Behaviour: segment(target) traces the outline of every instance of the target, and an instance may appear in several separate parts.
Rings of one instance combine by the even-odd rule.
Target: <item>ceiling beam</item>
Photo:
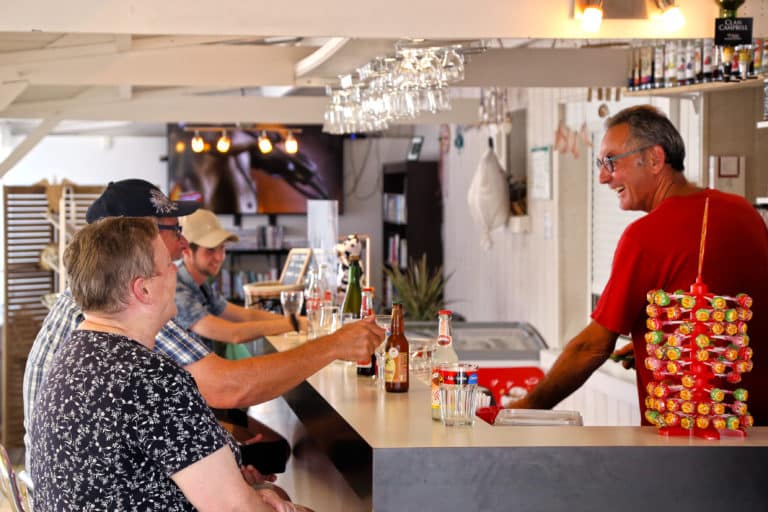
[[[480,0],[447,3],[443,0],[390,0],[386,2],[362,2],[355,0],[295,0],[289,8],[268,8],[264,3],[251,0],[164,0],[102,0],[95,5],[92,0],[26,0],[5,3],[0,21],[0,31],[26,31],[151,34],[258,34],[266,36],[283,36],[287,35],[380,38],[420,37],[446,39],[509,38],[646,38],[691,38],[712,37],[713,19],[718,13],[716,2],[700,0],[677,0],[687,19],[682,30],[669,35],[660,33],[658,21],[647,19],[620,20],[605,19],[598,34],[585,34],[572,12],[573,0]],[[768,29],[760,0],[749,0],[739,14],[755,16],[755,34],[763,34]],[[634,0],[612,0],[627,2]]]
[[[32,50],[25,50],[0,53],[0,67],[12,67],[16,66],[29,67],[37,63],[44,63],[49,62],[54,63],[60,60],[64,60],[94,56],[110,55],[116,53],[117,49],[114,40],[109,42],[74,46],[54,47]]]
[[[483,87],[493,86],[522,87],[610,87],[626,85],[628,63],[631,55],[628,48],[549,49],[539,48],[511,48],[509,49],[489,49],[482,53],[468,56],[465,68],[465,80],[457,85]]]
[[[225,43],[236,43],[240,44],[249,43],[258,43],[265,38],[261,36],[245,35],[220,35],[216,36],[208,35],[199,36],[179,35],[173,35],[171,36],[164,36],[144,37],[133,40],[133,49],[138,50],[144,50],[188,46],[194,46],[206,44]]]
[[[290,96],[275,98],[248,96],[207,96],[203,97],[141,97],[123,101],[88,102],[79,105],[75,102],[44,102],[33,104],[16,104],[0,112],[0,116],[10,118],[37,118],[46,117],[48,112],[65,111],[67,119],[75,119],[83,121],[125,121],[159,123],[174,122],[197,122],[220,123],[253,122],[301,124],[318,124],[323,122],[324,113],[329,101],[328,97],[306,97]],[[473,123],[477,121],[478,100],[474,99],[457,99],[452,101],[452,110],[444,113],[423,115],[415,120],[404,120],[403,124]]]
[[[294,83],[295,64],[315,50],[311,47],[207,45],[203,46],[179,47],[140,51],[131,50],[107,55],[90,55],[56,59],[51,61],[16,64],[12,67],[21,77],[32,85],[66,85],[121,86],[127,84],[138,86],[165,86],[246,87],[262,85],[290,85]],[[73,49],[64,48],[39,51],[44,52]],[[4,58],[0,54],[0,65]]]
[[[18,82],[4,83],[0,83],[0,112],[9,106],[28,86],[28,82],[22,81],[16,81]]]
[[[332,58],[321,63],[310,72],[302,76],[297,75],[296,86],[323,86],[327,84],[333,84],[338,85],[338,75],[348,74],[367,63],[376,57],[394,55],[395,51],[394,41],[390,39],[355,39],[349,41],[334,54]]]
[[[33,130],[26,136],[24,140],[15,147],[12,151],[0,164],[0,180],[45,137],[59,124],[62,118],[56,115],[50,118],[45,119]]]

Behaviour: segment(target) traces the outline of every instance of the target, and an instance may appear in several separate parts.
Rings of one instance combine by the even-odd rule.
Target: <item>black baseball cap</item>
[[[110,182],[100,197],[93,202],[86,212],[86,221],[90,223],[106,217],[181,217],[191,214],[202,205],[194,201],[172,201],[156,186],[144,180],[138,179],[128,179],[115,182]]]

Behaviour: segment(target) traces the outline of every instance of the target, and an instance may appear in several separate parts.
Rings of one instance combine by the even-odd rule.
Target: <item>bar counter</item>
[[[747,439],[727,438],[717,441],[659,436],[653,427],[494,427],[477,418],[472,427],[446,427],[430,418],[428,384],[412,377],[408,394],[388,394],[371,379],[355,375],[355,367],[334,362],[283,396],[310,434],[361,498],[370,499],[376,512],[395,511],[555,510],[592,511],[607,506],[646,512],[652,506],[676,511],[730,509],[747,506],[746,510],[768,509],[768,488],[760,477],[768,467],[768,426],[749,429]],[[297,336],[268,337],[264,351],[285,350],[297,344]]]

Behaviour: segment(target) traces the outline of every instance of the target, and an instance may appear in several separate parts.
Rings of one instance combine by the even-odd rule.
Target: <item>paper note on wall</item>
[[[532,181],[531,198],[536,199],[543,199],[547,200],[552,199],[552,168],[551,151],[549,146],[531,148]]]

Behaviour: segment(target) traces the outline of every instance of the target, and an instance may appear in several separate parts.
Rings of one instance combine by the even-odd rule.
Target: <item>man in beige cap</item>
[[[300,329],[300,321],[294,316],[286,317],[258,309],[245,308],[229,302],[209,285],[209,281],[218,275],[225,259],[225,243],[239,241],[238,236],[222,228],[215,214],[207,210],[199,209],[194,214],[181,218],[182,232],[189,242],[189,247],[183,251],[183,262],[179,269],[176,296],[178,310],[177,323],[201,337],[206,345],[220,353],[224,348],[214,343],[242,343],[267,335],[274,335]]]
[[[183,250],[183,261],[178,270],[176,294],[178,314],[174,321],[206,342],[242,343],[266,335],[273,335],[300,329],[304,323],[294,317],[288,318],[261,310],[241,307],[228,302],[209,285],[209,280],[219,274],[225,257],[225,242],[239,240],[236,235],[222,228],[214,213],[202,209],[180,219],[183,234],[189,242],[189,247]],[[353,353],[367,353],[367,359],[385,334],[371,319],[347,324],[330,336],[318,338],[289,351],[243,359],[236,362],[253,369],[249,376],[263,379],[263,399],[270,399],[287,391],[334,359],[334,352],[343,359],[354,360]],[[252,464],[265,474],[281,472],[290,451],[288,444],[276,433],[232,409],[226,410],[213,409],[217,416],[240,442],[257,433],[263,435],[260,443],[248,444],[248,449],[243,452],[244,463]],[[272,463],[265,467],[265,461]]]

